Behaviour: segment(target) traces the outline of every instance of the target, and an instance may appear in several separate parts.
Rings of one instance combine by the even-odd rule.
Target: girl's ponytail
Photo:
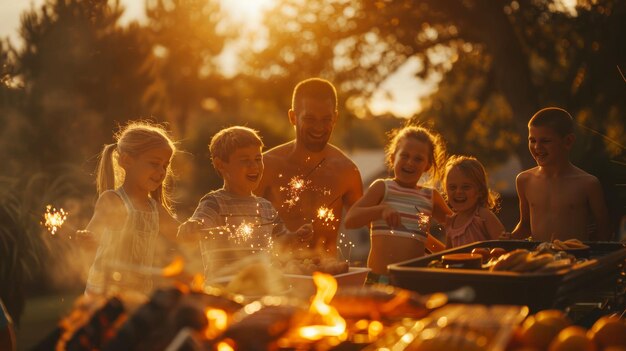
[[[111,190],[115,188],[115,173],[113,161],[113,153],[118,145],[114,143],[115,144],[108,144],[104,146],[100,154],[99,160],[96,173],[96,183],[97,187],[98,195],[102,194],[105,190]]]

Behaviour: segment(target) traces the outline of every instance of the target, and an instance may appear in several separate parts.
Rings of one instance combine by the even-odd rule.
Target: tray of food
[[[476,302],[491,304],[510,304],[527,305],[533,310],[555,307],[565,307],[583,294],[592,294],[600,289],[609,289],[615,285],[626,259],[626,248],[624,244],[615,242],[600,242],[556,241],[549,243],[526,241],[496,241],[479,242],[435,254],[390,265],[391,282],[395,285],[425,294],[456,289],[462,286],[471,286],[476,292]]]
[[[488,306],[480,305],[450,304],[435,311],[426,317],[416,321],[409,320],[400,322],[396,328],[389,328],[385,334],[363,350],[367,351],[382,350],[382,349],[402,351],[407,350],[474,350],[505,351],[515,329],[528,315],[528,310],[527,306],[505,305],[496,305]]]

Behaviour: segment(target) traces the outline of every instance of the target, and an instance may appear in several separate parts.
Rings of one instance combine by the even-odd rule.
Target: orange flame
[[[204,278],[203,274],[195,274],[190,284],[191,289],[199,291],[203,289],[204,285]]]
[[[208,308],[205,310],[205,314],[208,320],[208,326],[205,334],[208,339],[213,339],[220,335],[224,331],[225,331],[228,325],[228,317],[227,313],[223,310],[214,308]]]
[[[337,282],[331,275],[318,272],[313,272],[313,279],[317,289],[316,295],[311,303],[310,310],[311,314],[319,314],[326,325],[315,325],[305,326],[298,329],[299,336],[309,340],[318,340],[326,336],[339,336],[345,333],[346,327],[346,323],[336,309],[329,304],[336,292],[337,288]]]
[[[234,348],[231,346],[226,342],[219,342],[217,345],[217,351],[234,351]]]
[[[183,259],[177,255],[172,262],[162,269],[162,276],[165,277],[171,277],[179,275],[183,270],[184,264]]]

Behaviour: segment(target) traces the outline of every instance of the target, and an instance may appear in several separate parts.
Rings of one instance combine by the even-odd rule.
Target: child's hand
[[[398,211],[393,208],[394,207],[389,206],[385,206],[385,207],[382,212],[382,217],[391,228],[395,228],[400,226],[401,224],[401,217]]]
[[[199,237],[199,230],[203,227],[204,223],[203,219],[198,220],[190,219],[185,222],[179,226],[177,234],[177,238],[190,239],[193,234]]]
[[[303,224],[295,233],[296,237],[302,242],[310,242],[313,238],[313,228],[311,224]]]
[[[77,230],[75,234],[75,238],[79,244],[83,247],[87,249],[94,249],[98,247],[98,241],[94,233],[88,230]]]

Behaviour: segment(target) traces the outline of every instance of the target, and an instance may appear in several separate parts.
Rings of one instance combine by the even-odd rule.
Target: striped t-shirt
[[[205,279],[209,278],[220,266],[229,264],[253,252],[270,249],[273,244],[273,239],[287,233],[287,229],[272,204],[266,199],[252,195],[248,196],[242,196],[231,193],[222,188],[207,194],[201,199],[191,219],[202,220],[205,228],[200,240],[200,249],[205,272]]]
[[[397,235],[405,237],[413,238],[420,241],[426,240],[432,214],[433,202],[433,189],[425,187],[413,188],[402,187],[392,179],[384,179],[385,191],[381,204],[385,203],[389,205],[400,213],[401,219],[401,226],[396,228],[389,227],[384,219],[379,219],[372,222],[371,227],[371,235]]]

